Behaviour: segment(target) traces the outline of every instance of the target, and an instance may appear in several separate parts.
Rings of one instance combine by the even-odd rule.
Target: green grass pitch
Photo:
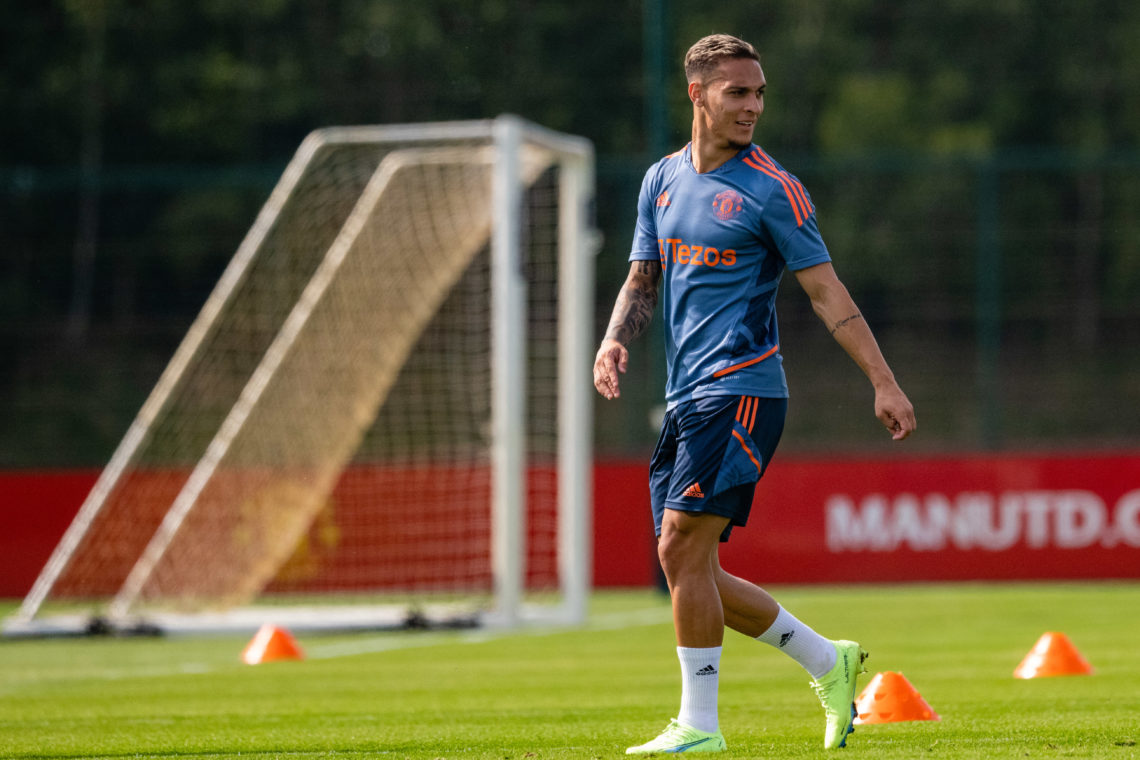
[[[677,710],[679,682],[667,602],[658,593],[645,591],[596,594],[590,627],[572,631],[413,633],[299,636],[306,660],[246,666],[238,658],[249,637],[0,641],[0,758],[474,758],[490,760],[615,757],[660,731]],[[934,585],[775,589],[784,605],[826,635],[859,639],[870,651],[869,672],[901,671],[943,720],[860,726],[836,758],[1136,758],[1140,753],[1140,587],[1136,583],[1090,584]],[[774,650],[730,632],[725,644],[721,682],[721,721],[731,759],[820,757],[824,719],[802,669]],[[1063,631],[1097,670],[1093,675],[1017,680],[1011,673],[1042,632]]]

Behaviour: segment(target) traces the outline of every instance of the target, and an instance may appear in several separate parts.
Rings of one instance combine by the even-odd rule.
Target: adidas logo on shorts
[[[685,490],[683,494],[684,497],[695,498],[704,498],[705,495],[702,490],[698,482],[695,482]]]

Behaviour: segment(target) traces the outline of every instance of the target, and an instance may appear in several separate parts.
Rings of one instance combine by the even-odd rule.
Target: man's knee
[[[687,571],[711,572],[720,534],[728,520],[719,516],[667,510],[658,544],[658,556],[667,577],[672,578]]]
[[[692,538],[691,534],[687,534],[674,530],[670,530],[667,526],[663,526],[662,534],[658,541],[657,550],[659,560],[667,575],[673,570],[677,569],[689,563],[696,543]]]

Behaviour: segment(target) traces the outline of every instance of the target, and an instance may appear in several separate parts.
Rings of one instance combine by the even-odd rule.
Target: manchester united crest
[[[713,202],[713,209],[716,216],[720,220],[725,221],[733,219],[740,214],[743,208],[743,198],[739,193],[734,190],[729,189],[721,192],[716,195]]]

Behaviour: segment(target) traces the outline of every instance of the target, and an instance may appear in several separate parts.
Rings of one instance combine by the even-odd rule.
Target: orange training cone
[[[279,660],[299,660],[304,659],[304,654],[292,636],[287,630],[265,623],[243,651],[242,658],[245,663],[252,665]]]
[[[1046,632],[1039,639],[1036,644],[1014,671],[1014,677],[1024,679],[1049,676],[1089,674],[1094,670],[1064,634],[1057,632]]]
[[[940,717],[901,673],[888,671],[876,674],[856,700],[856,724],[872,724],[893,722],[927,720],[939,721]]]

